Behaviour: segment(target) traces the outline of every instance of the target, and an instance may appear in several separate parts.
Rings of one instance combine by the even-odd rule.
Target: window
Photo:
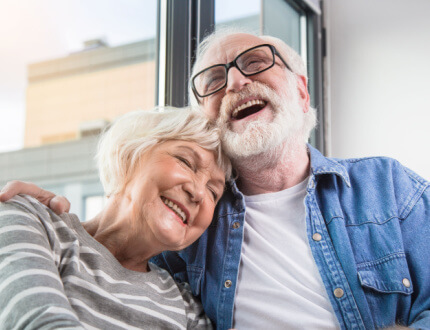
[[[84,204],[85,212],[84,210],[85,215],[84,220],[89,220],[95,217],[103,208],[106,205],[107,199],[105,196],[101,195],[96,195],[98,196],[88,196],[84,197]]]
[[[93,209],[94,199],[84,203],[83,194],[99,195],[103,194],[93,159],[97,140],[96,136],[107,124],[118,116],[133,110],[151,108],[156,104],[157,0],[138,1],[134,0],[94,0],[88,1],[58,0],[15,0],[11,1],[0,1],[0,38],[2,45],[0,62],[0,186],[13,179],[33,182],[58,194],[64,194],[72,203],[72,210],[85,220],[85,210]]]
[[[39,146],[76,139],[85,133],[86,126],[97,127],[123,113],[140,108],[146,109],[155,106],[155,72],[156,0],[138,1],[95,0],[89,1],[57,0],[34,1],[26,0],[0,2],[0,37],[3,46],[0,55],[0,126],[0,151]]]

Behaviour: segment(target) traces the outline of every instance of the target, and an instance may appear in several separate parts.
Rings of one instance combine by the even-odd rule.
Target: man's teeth
[[[255,105],[259,105],[264,106],[265,104],[266,103],[262,100],[251,100],[241,105],[235,109],[234,109],[232,113],[232,117],[235,118],[241,110],[242,110]]]
[[[179,208],[179,206],[174,203],[170,200],[166,198],[162,197],[162,200],[164,203],[166,205],[171,209],[181,218],[184,223],[186,222],[186,216],[184,212]]]

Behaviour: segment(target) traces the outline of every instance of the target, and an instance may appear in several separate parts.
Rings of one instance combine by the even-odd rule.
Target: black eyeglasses
[[[277,51],[273,45],[267,44],[263,44],[251,48],[241,53],[232,61],[226,64],[219,64],[211,66],[197,73],[191,80],[191,86],[196,98],[202,98],[213,94],[224,88],[227,84],[228,72],[230,68],[235,67],[246,77],[260,73],[273,67],[275,63],[275,55],[279,57],[283,64],[292,72],[291,68]]]

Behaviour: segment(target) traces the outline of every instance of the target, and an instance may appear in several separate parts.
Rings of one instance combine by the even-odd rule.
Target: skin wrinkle
[[[243,193],[248,195],[259,194],[283,190],[302,182],[309,174],[310,163],[307,151],[306,142],[315,123],[315,111],[309,107],[309,96],[307,90],[307,80],[305,76],[301,76],[290,71],[279,65],[275,66],[269,70],[249,77],[240,76],[234,67],[230,71],[226,88],[208,97],[202,99],[202,106],[208,117],[216,120],[222,131],[223,145],[227,153],[231,158],[238,174],[238,187]],[[202,68],[218,63],[226,63],[248,48],[268,42],[260,37],[246,34],[234,34],[216,41],[208,47],[203,60],[200,64]],[[230,114],[240,101],[252,96],[256,96],[268,102],[265,108],[251,117],[236,121],[230,120]],[[283,52],[284,47],[278,47],[277,43],[271,39],[271,43],[285,56]]]
[[[298,177],[298,183],[304,180],[307,175],[296,175],[296,168],[287,160],[297,158],[301,154],[297,146],[308,138],[304,120],[300,117],[301,109],[299,102],[295,76],[289,72],[284,72],[287,76],[287,88],[285,95],[279,96],[268,86],[263,83],[256,81],[246,86],[239,92],[232,94],[226,94],[223,99],[217,124],[221,127],[224,145],[226,152],[230,157],[239,174],[239,184],[242,191],[246,194],[251,190],[264,192],[268,192],[263,186],[270,186],[273,191],[281,191],[285,184],[285,172],[289,173],[288,178]],[[230,115],[239,100],[244,99],[251,96],[260,98],[264,100],[271,100],[272,106],[272,122],[253,121],[248,123],[243,132],[234,132],[229,121]],[[247,180],[243,180],[244,176]]]
[[[194,242],[210,224],[215,206],[224,189],[225,173],[216,163],[217,156],[214,152],[202,148],[197,143],[178,140],[172,140],[159,144],[143,154],[130,180],[124,188],[122,193],[113,195],[108,199],[106,207],[93,219],[82,224],[91,236],[107,248],[124,267],[131,270],[145,272],[149,270],[147,263],[150,258],[166,250],[180,250]],[[162,197],[173,201],[182,207],[187,214],[187,221],[184,225],[177,215],[164,204]],[[212,194],[213,190],[218,195],[216,200]]]

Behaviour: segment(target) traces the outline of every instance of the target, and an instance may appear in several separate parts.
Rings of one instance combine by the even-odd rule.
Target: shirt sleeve
[[[177,283],[178,286],[184,301],[187,319],[187,329],[213,329],[212,323],[205,313],[201,303],[198,298],[194,297],[192,294],[188,283]]]
[[[42,220],[37,212],[31,209],[31,203],[26,208],[24,203],[8,202],[0,204],[0,323],[2,328],[9,329],[15,328],[36,329],[84,329],[70,305],[64,290],[55,260],[57,259],[52,247],[53,235],[48,235],[49,229],[49,219]],[[26,201],[22,197],[18,197],[14,200]]]
[[[430,187],[427,187],[409,214],[402,222],[402,228],[404,244],[410,272],[411,276],[411,281],[414,288],[413,300],[410,311],[410,319],[412,322],[408,326],[415,329],[430,329],[430,260],[429,256],[430,248]]]

